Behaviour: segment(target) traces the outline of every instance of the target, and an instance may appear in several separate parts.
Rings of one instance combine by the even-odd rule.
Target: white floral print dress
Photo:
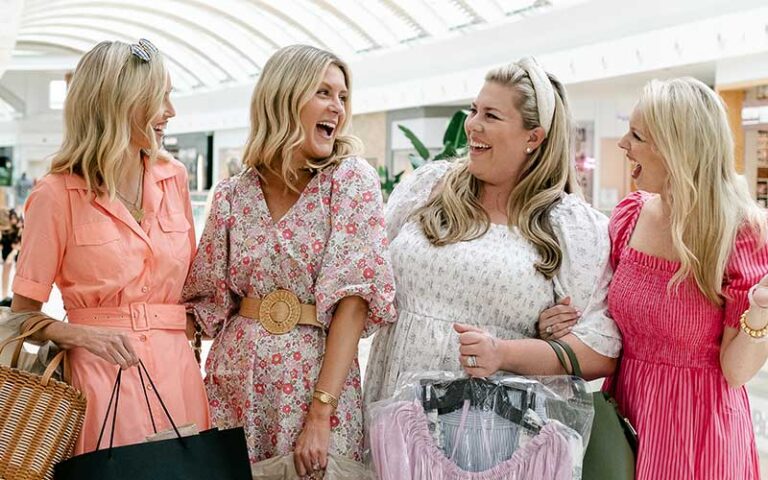
[[[276,456],[290,454],[301,431],[320,369],[325,349],[326,332],[316,327],[300,325],[284,335],[272,335],[257,321],[238,315],[239,301],[244,296],[261,297],[277,289],[287,289],[295,293],[302,303],[316,304],[319,322],[329,327],[337,301],[356,294],[368,301],[370,310],[364,333],[371,334],[378,326],[395,320],[393,280],[383,216],[383,208],[378,177],[373,168],[360,158],[347,158],[338,165],[319,172],[311,180],[296,203],[278,222],[273,222],[261,189],[259,177],[251,169],[220,183],[215,190],[210,214],[183,294],[189,310],[193,311],[204,332],[215,338],[206,364],[206,383],[213,423],[222,428],[245,426],[250,458],[252,463]],[[356,359],[345,382],[337,410],[331,419],[330,452],[360,461],[362,456],[363,422],[359,364]]]
[[[606,294],[611,275],[609,262],[610,244],[607,227],[608,219],[575,195],[567,195],[551,212],[552,224],[564,254],[561,269],[554,279],[548,280],[533,267],[539,256],[534,247],[514,228],[503,225],[492,225],[486,234],[475,240],[437,247],[430,244],[412,213],[426,202],[434,187],[453,165],[446,162],[432,162],[418,169],[397,186],[386,206],[386,220],[396,284],[397,322],[382,328],[374,337],[365,378],[366,403],[392,397],[400,373],[409,371],[450,370],[460,372],[458,338],[451,324],[458,322],[480,326],[499,338],[508,339],[537,337],[536,324],[540,312],[555,304],[555,300],[570,294],[574,306],[581,309],[583,315],[572,332],[594,350],[606,356],[617,357],[621,347],[620,334],[614,322],[606,313]]]

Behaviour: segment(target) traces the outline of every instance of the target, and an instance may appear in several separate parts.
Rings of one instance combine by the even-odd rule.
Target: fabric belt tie
[[[314,326],[323,329],[325,328],[317,319],[316,305],[302,304],[294,293],[287,290],[276,290],[262,298],[246,297],[242,298],[239,311],[240,315],[251,319],[258,320],[267,331],[275,336],[290,332],[296,325]]]
[[[172,304],[131,303],[129,306],[86,308],[67,310],[67,318],[70,323],[75,324],[130,329],[134,331],[165,330],[186,330],[186,309],[184,305]]]

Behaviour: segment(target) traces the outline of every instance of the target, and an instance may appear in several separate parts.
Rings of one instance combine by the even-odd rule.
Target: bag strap
[[[547,343],[553,350],[559,362],[567,374],[570,374],[569,366],[565,359],[563,351],[559,346],[552,341],[547,341]]]
[[[551,340],[559,345],[565,352],[568,357],[572,367],[572,371],[574,375],[581,378],[583,377],[582,372],[578,358],[572,348],[569,344],[559,339]]]
[[[578,359],[572,348],[565,342],[559,339],[555,339],[546,341],[553,349],[560,363],[568,374],[570,373],[564,357],[563,352],[567,355],[573,368],[572,370],[573,374],[579,377],[582,377],[582,373]],[[610,396],[615,397],[616,384],[616,379],[620,370],[621,362],[621,356],[619,356],[615,371],[611,376],[610,388],[608,392]]]
[[[110,416],[110,411],[112,411],[112,424],[110,436],[109,451],[110,457],[113,446],[118,404],[121,386],[122,368],[119,368],[102,425],[96,447],[96,452],[100,448],[103,435],[107,422]],[[139,360],[139,365],[135,368],[138,368],[142,386],[147,402],[150,418],[156,433],[157,433],[153,416],[152,411],[150,407],[142,374],[142,370],[150,384],[179,441],[183,444],[184,440],[170,414],[147,370],[142,360]],[[114,399],[114,409],[111,408]]]
[[[34,333],[36,333],[52,324],[55,320],[42,313],[33,313],[28,319],[24,321],[21,328],[22,334],[26,334],[34,329]],[[12,360],[11,364],[15,366],[18,362],[23,346],[24,341],[22,341],[17,344]]]
[[[35,314],[32,318],[25,321],[24,332],[17,336],[7,339],[0,344],[0,354],[10,343],[18,342],[10,366],[13,368],[17,368],[19,356],[25,340],[57,320],[55,320],[50,318],[41,313],[39,315]],[[30,324],[25,323],[31,321]]]
[[[554,351],[560,363],[566,372],[567,373],[582,378],[582,372],[578,358],[572,348],[566,343],[558,339],[555,339],[546,341]],[[567,356],[570,362],[570,370],[565,360],[563,353]]]

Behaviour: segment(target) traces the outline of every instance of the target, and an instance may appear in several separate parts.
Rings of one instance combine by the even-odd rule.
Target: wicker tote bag
[[[51,378],[57,367],[66,360],[64,351],[59,352],[51,361],[41,376],[16,368],[24,340],[43,328],[56,321],[43,315],[27,320],[24,333],[0,343],[0,352],[10,344],[17,343],[10,366],[0,366],[0,478],[6,480],[49,480],[53,478],[53,469],[55,464],[71,456],[83,423],[87,401],[83,394],[67,383]]]

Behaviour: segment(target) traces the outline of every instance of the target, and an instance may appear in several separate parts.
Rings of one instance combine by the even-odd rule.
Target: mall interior
[[[218,182],[237,172],[248,131],[250,97],[263,65],[274,51],[289,44],[309,44],[332,51],[350,64],[354,90],[352,132],[365,143],[364,159],[378,169],[385,193],[413,169],[414,146],[402,127],[413,133],[434,156],[444,149],[444,133],[453,115],[468,108],[490,68],[531,55],[566,85],[575,125],[574,160],[586,201],[606,214],[633,189],[629,165],[617,143],[627,130],[629,116],[646,81],[691,75],[715,89],[726,103],[735,144],[736,167],[747,179],[752,195],[762,205],[768,208],[768,1],[759,0],[131,0],[0,0],[0,191],[0,208],[19,208],[24,192],[48,171],[50,159],[62,140],[62,109],[67,90],[67,82],[80,57],[100,41],[150,39],[165,56],[174,87],[172,98],[177,114],[168,125],[164,147],[187,167],[198,235],[203,224],[208,194]],[[768,369],[755,377],[749,384],[753,420],[764,471],[768,462]],[[45,308],[60,313],[62,306],[53,299]],[[361,345],[362,364],[367,350]]]

